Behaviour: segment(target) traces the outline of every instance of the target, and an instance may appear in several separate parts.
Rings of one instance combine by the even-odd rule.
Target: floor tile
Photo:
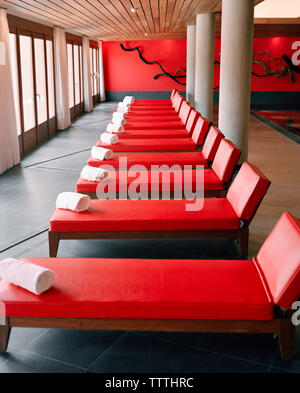
[[[198,348],[233,356],[269,365],[271,363],[278,348],[278,341],[273,338],[272,334],[263,334],[225,333],[227,334],[219,333],[208,333],[203,335],[202,335],[197,343]]]
[[[7,360],[0,365],[0,373],[44,373],[78,373],[86,371],[75,367],[50,359],[35,355],[30,352],[14,349],[7,354],[1,355]]]
[[[268,372],[268,366],[252,362],[245,361],[245,360],[214,353],[208,351],[196,350],[192,350],[190,354],[188,359],[180,370],[180,372],[187,373],[264,373]]]
[[[125,334],[96,361],[90,366],[89,371],[95,372],[108,373],[161,373],[168,372],[173,373],[178,372],[187,358],[189,351],[183,347],[151,338],[133,334]]]
[[[86,368],[93,362],[122,335],[122,332],[100,331],[65,330],[55,329],[49,329],[46,333],[41,336],[27,347],[30,351],[48,358],[55,359],[79,367]]]

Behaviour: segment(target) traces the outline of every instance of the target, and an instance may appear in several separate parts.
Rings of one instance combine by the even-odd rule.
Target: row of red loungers
[[[133,330],[203,332],[241,332],[278,334],[282,356],[286,359],[292,359],[294,326],[291,322],[289,309],[300,294],[300,225],[299,220],[285,212],[253,261],[237,260],[126,260],[104,259],[58,259],[50,258],[25,260],[53,269],[57,278],[53,288],[42,296],[38,297],[5,281],[0,282],[0,298],[6,308],[6,324],[0,327],[0,351],[5,353],[11,327],[34,327],[84,329]],[[109,230],[109,225],[118,227],[130,209],[132,214],[124,223],[123,234],[130,232],[135,225],[155,225],[155,219],[160,225],[155,231],[163,236],[167,234],[170,221],[178,219],[179,227],[187,220],[188,233],[186,237],[191,237],[190,225],[199,224],[202,220],[197,215],[178,217],[183,201],[92,201],[92,205],[86,216],[77,215],[77,231],[72,238],[82,238],[80,232],[99,225]],[[219,224],[230,223],[237,229],[238,224],[242,232],[255,212],[270,183],[257,169],[245,163],[230,188],[226,198],[206,199],[202,224],[217,220]],[[74,230],[76,222],[75,216],[60,216],[56,210],[50,226],[62,225],[68,230]],[[183,237],[184,233],[175,229],[171,235]],[[49,236],[57,236],[51,227]],[[146,220],[139,218],[147,213]],[[110,234],[115,238],[115,229]],[[96,231],[93,238],[99,238]],[[199,228],[195,228],[194,233],[199,232]],[[156,218],[150,217],[152,212]]]
[[[221,196],[221,198],[203,199],[204,204],[202,209],[198,211],[187,211],[187,200],[93,200],[89,210],[79,215],[75,212],[56,209],[50,219],[49,242],[50,256],[56,258],[60,240],[71,239],[109,239],[132,238],[167,238],[228,237],[236,239],[239,243],[242,257],[247,258],[248,251],[249,226],[270,184],[269,180],[256,168],[248,163],[244,163],[225,197],[224,192],[225,187],[230,183],[234,168],[239,158],[240,152],[234,145],[224,139],[223,133],[211,126],[205,141],[203,150],[198,152],[142,153],[114,153],[114,158],[105,162],[114,168],[119,169],[119,157],[126,157],[129,167],[138,164],[142,164],[149,169],[153,164],[159,165],[166,164],[170,166],[175,164],[188,165],[200,164],[207,168],[204,173],[206,196]],[[95,195],[97,183],[93,184],[79,179],[77,186],[77,191]],[[104,161],[91,159],[87,163],[92,166],[99,166],[106,168]],[[172,185],[175,190],[182,180],[176,181],[174,176]],[[160,177],[155,186],[162,190],[162,181]],[[118,183],[120,177],[125,175],[122,170],[116,173]],[[176,107],[178,112],[182,106],[182,97],[178,96],[181,104]],[[203,132],[198,134],[207,134],[208,128]],[[212,160],[212,167],[208,168]],[[175,93],[175,106],[177,104]],[[146,182],[152,180],[148,178]]]
[[[229,141],[224,140],[224,135],[214,127],[185,101],[179,94],[178,96],[179,101],[175,102],[173,111],[177,113],[182,122],[182,129],[165,130],[127,130],[119,136],[123,143],[111,146],[115,153],[112,160],[106,161],[107,165],[101,161],[91,157],[88,161],[88,165],[108,169],[112,168],[119,169],[120,158],[126,158],[128,166],[142,165],[148,169],[156,165],[160,167],[164,165],[171,166],[181,164],[179,166],[190,165],[191,169],[186,171],[192,178],[192,191],[195,192],[197,174],[199,170],[195,169],[197,165],[207,167],[213,162],[212,169],[204,171],[205,196],[223,196],[228,186],[239,158],[240,152],[238,148]],[[97,182],[92,182],[79,178],[76,188],[77,192],[89,194],[92,198],[96,197]],[[148,181],[144,184],[151,194],[153,187],[162,193],[163,180],[159,170],[152,170],[153,176],[150,180],[150,171]],[[173,176],[170,182],[170,192],[182,187],[184,178],[179,179]],[[108,178],[102,185],[109,185],[112,181],[116,182],[118,195],[119,189],[119,171]],[[129,177],[126,171],[128,187],[134,182],[135,178]],[[103,147],[108,147],[99,141],[96,146]],[[167,151],[167,153],[158,154],[158,151]],[[186,152],[173,150],[188,150],[188,155]],[[160,178],[156,182],[153,177]],[[138,139],[131,139],[134,135]],[[155,138],[150,141],[149,136]],[[155,152],[148,151],[155,148]],[[171,139],[165,138],[172,135]],[[126,139],[130,133],[130,139]],[[177,138],[173,138],[175,132]],[[179,140],[179,144],[173,143]],[[127,153],[123,151],[131,149]],[[145,131],[145,135],[140,134]],[[139,152],[132,151],[137,149]],[[178,138],[182,136],[186,138]]]

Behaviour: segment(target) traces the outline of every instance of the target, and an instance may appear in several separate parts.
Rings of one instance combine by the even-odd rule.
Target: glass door
[[[37,135],[38,143],[48,138],[49,134],[48,127],[48,106],[47,95],[46,72],[46,61],[45,44],[44,39],[38,38],[34,38],[34,54],[35,72],[36,98],[37,120]]]
[[[21,33],[19,37],[20,45],[19,44],[20,54],[21,75],[22,91],[23,121],[24,127],[23,140],[23,144],[24,152],[30,149],[37,144],[36,120],[35,97],[34,75],[33,58],[33,50],[32,35],[24,35]]]

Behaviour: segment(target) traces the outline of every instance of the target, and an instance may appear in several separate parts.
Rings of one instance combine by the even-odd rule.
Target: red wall
[[[159,41],[140,41],[120,42],[103,42],[103,51],[104,67],[106,90],[130,90],[143,91],[152,90],[157,91],[172,90],[175,86],[180,86],[169,78],[161,77],[156,80],[152,78],[161,71],[158,65],[147,65],[140,59],[137,51],[131,52],[126,52],[119,47],[122,42],[126,48],[130,48],[139,47],[144,58],[148,61],[157,61],[164,67],[166,71],[172,74],[176,71],[177,67],[185,67],[186,59],[186,40],[161,40]],[[185,90],[183,85],[182,90]]]
[[[113,91],[133,90],[138,91],[162,91],[171,90],[176,87],[183,91],[185,88],[166,77],[161,77],[156,80],[152,77],[161,72],[159,66],[155,65],[147,65],[142,62],[138,55],[137,51],[131,52],[125,52],[120,47],[121,42],[103,42],[104,66],[106,90]],[[148,61],[158,61],[164,67],[166,71],[172,74],[176,71],[177,67],[185,68],[186,60],[186,40],[163,40],[159,41],[138,41],[122,42],[126,48],[140,47],[144,58]],[[270,38],[254,38],[254,51],[260,53],[267,50],[272,57],[280,57],[286,53],[290,58],[294,51],[291,48],[293,42],[300,40],[299,38],[287,37],[274,37]],[[270,76],[262,78],[252,76],[252,91],[300,91],[300,74],[293,73],[297,82],[292,84],[288,75],[281,78]],[[280,65],[276,66],[275,62],[272,63],[265,54],[264,56],[254,56],[255,59],[265,61],[269,68],[280,71],[282,66],[287,64],[282,61]],[[215,59],[220,60],[220,39],[216,39],[216,52]],[[219,67],[215,66],[215,86],[219,85]],[[253,70],[260,74],[264,72],[262,66],[254,65]]]

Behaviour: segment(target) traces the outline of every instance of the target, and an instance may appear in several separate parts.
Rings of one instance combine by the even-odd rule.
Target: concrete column
[[[242,150],[241,162],[247,160],[248,154],[248,143],[251,91],[251,78],[253,46],[253,26],[254,4],[254,0],[222,0],[222,7],[221,48],[220,90],[219,109],[219,128],[224,133],[225,137],[237,145]]]
[[[198,14],[196,20],[196,47],[195,70],[195,108],[205,117],[212,122],[213,116],[213,101],[214,67],[215,30],[215,13],[207,13],[205,14]]]
[[[187,25],[187,49],[186,70],[187,74],[186,81],[186,98],[188,102],[192,105],[194,105],[195,99],[195,60],[196,38],[196,25]]]

